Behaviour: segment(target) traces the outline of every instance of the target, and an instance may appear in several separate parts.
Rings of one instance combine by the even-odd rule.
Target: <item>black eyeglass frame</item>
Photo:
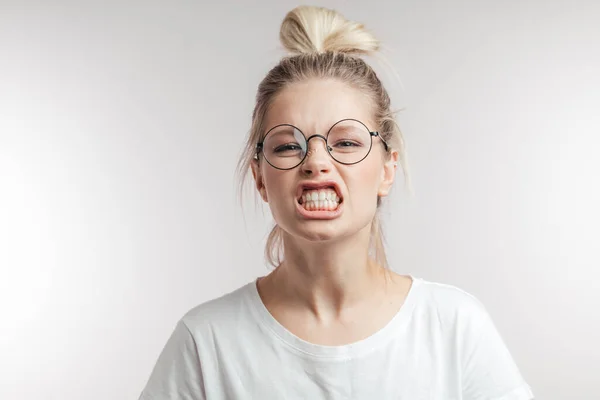
[[[269,161],[267,157],[264,157],[268,164],[274,168],[280,170],[290,170],[295,168],[302,164],[308,155],[309,154],[308,150],[309,142],[311,139],[316,137],[321,138],[325,141],[325,146],[328,153],[333,160],[344,165],[354,165],[364,160],[370,153],[373,146],[373,137],[379,137],[385,148],[386,153],[389,149],[389,145],[381,136],[378,131],[370,131],[364,123],[356,119],[347,118],[338,121],[331,126],[327,132],[326,136],[315,134],[307,138],[303,131],[294,125],[288,124],[279,124],[269,129],[264,135],[261,141],[256,144],[256,159],[258,159],[259,153],[263,150],[264,140],[272,130],[282,126],[288,126],[298,130],[305,139],[306,147],[307,150],[301,160],[295,165],[289,168],[281,168],[274,165]],[[366,130],[370,135],[371,140],[369,149],[363,158],[355,162],[349,163],[342,162],[338,160],[331,154],[332,148],[328,145],[327,140],[330,132],[335,126],[344,121],[353,121],[358,123],[365,127]]]

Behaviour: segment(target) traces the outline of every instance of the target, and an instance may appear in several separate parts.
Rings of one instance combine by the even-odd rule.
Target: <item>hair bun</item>
[[[289,52],[297,54],[308,53],[319,53],[331,51],[353,54],[368,54],[379,50],[379,42],[370,32],[365,29],[363,24],[347,20],[340,14],[334,10],[313,6],[299,6],[288,13],[283,20],[280,31],[280,41]]]

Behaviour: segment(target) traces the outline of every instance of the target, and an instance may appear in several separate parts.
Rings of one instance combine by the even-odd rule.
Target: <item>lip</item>
[[[299,184],[297,188],[296,197],[297,204],[302,195],[305,189],[312,189],[314,190],[324,188],[333,187],[337,195],[341,199],[340,206],[343,202],[343,197],[339,185],[335,181],[331,180],[325,181],[304,181]]]

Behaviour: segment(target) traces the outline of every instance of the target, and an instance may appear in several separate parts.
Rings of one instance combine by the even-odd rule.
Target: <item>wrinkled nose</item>
[[[301,171],[308,175],[316,175],[319,173],[326,173],[331,171],[333,161],[327,150],[327,144],[324,137],[319,136],[314,136],[308,139],[308,147],[306,157],[304,161],[301,165]]]

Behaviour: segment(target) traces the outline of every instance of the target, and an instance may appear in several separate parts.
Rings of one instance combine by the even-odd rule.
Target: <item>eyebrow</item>
[[[316,133],[312,131],[307,131],[303,130],[294,124],[289,122],[280,122],[280,123],[272,125],[267,129],[261,134],[261,139],[265,138],[267,133],[278,127],[282,129],[285,128],[291,129],[295,128],[299,130],[306,137]],[[343,118],[331,123],[327,129],[322,132],[323,135],[326,135],[336,124],[338,128],[345,131],[352,129],[350,126],[341,125],[337,125],[339,122],[347,120],[353,120],[359,122],[365,126],[369,132],[373,130],[366,125],[366,123],[361,120],[353,118]]]
[[[269,128],[264,130],[261,134],[261,139],[264,139],[268,133],[273,134],[271,135],[278,134],[283,134],[293,132],[294,128],[299,129],[301,129],[295,126],[289,126],[293,124],[276,124],[278,125],[274,125]],[[273,132],[274,128],[278,128],[277,132]]]

